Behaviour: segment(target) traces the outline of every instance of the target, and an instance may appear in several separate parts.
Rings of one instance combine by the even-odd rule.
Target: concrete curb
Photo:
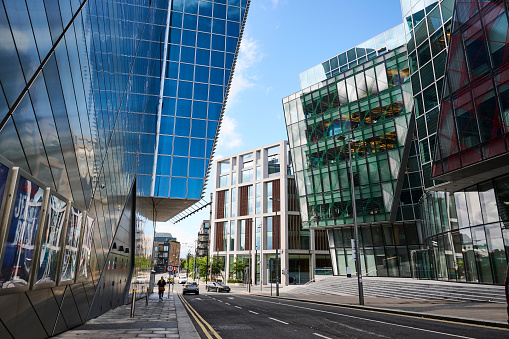
[[[200,337],[186,310],[176,292],[173,292],[173,296],[174,300],[178,326],[179,336],[180,338],[191,339],[200,339]]]
[[[304,299],[276,296],[251,293],[243,293],[246,294],[269,298],[314,303],[333,306],[338,306],[346,308],[366,310],[388,313],[393,314],[405,315],[424,318],[448,321],[453,322],[467,324],[473,324],[483,326],[502,328],[509,328],[509,324],[502,322],[492,322],[483,320],[459,317],[456,317],[441,315],[400,310],[396,309],[389,309],[377,307],[336,303],[320,301],[308,299]]]

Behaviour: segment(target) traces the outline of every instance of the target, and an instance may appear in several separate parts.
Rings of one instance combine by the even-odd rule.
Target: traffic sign
[[[169,265],[168,264],[166,268],[167,272],[169,272],[173,271],[173,266]]]

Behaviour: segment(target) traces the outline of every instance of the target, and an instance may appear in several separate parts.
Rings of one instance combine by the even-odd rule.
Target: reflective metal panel
[[[35,312],[30,303],[30,302],[25,293],[17,293],[15,294],[6,295],[0,297],[0,305],[8,305],[8,307],[0,307],[0,319],[12,335],[16,338],[46,338],[48,335],[39,321]]]
[[[46,288],[27,292],[27,295],[33,307],[46,331],[49,335],[52,333],[58,315],[59,307],[56,301],[50,288]]]
[[[74,280],[76,268],[76,263],[79,243],[82,225],[83,213],[78,209],[72,206],[70,214],[66,240],[64,258],[62,268],[60,281],[67,281]]]
[[[80,318],[78,310],[73,297],[70,286],[67,286],[61,308],[61,311],[68,328],[71,328],[76,326],[82,324],[81,318]]]

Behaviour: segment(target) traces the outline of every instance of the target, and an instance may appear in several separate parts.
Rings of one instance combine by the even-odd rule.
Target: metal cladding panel
[[[5,339],[9,339],[13,338],[9,333],[3,324],[0,321],[0,338]]]
[[[47,333],[51,334],[57,320],[57,316],[59,311],[59,308],[51,289],[43,289],[35,290],[27,292],[27,295],[41,322],[45,329]]]
[[[81,320],[83,323],[87,321],[86,320],[89,308],[89,305],[86,294],[85,289],[82,283],[77,284],[73,285],[70,286],[76,303]]]
[[[67,331],[70,328],[68,328],[62,315],[61,312],[59,312],[55,328],[52,335],[56,335],[63,332]]]
[[[58,286],[60,287],[56,287],[52,288],[53,293],[56,301],[58,305],[61,305],[66,287],[67,286]]]
[[[8,306],[0,308],[0,319],[12,335],[16,338],[46,338],[48,335],[40,322],[25,293],[16,293],[18,294],[7,295],[0,297],[0,305]]]
[[[69,329],[82,324],[82,322],[72,293],[71,288],[67,286],[61,308],[62,314],[66,323]]]

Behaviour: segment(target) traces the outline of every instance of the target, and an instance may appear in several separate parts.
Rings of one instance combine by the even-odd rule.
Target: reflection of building
[[[0,232],[0,303],[7,312],[0,311],[0,333],[7,333],[16,338],[53,336],[127,302],[131,287],[146,291],[151,271],[155,222],[167,220],[200,198],[230,82],[249,0],[213,2],[197,0],[165,1],[125,1],[97,0],[68,3],[44,2],[18,3],[6,0],[0,12],[1,22],[9,24],[0,45]]]
[[[355,139],[352,146],[357,208],[359,219],[364,274],[383,276],[414,276],[425,279],[502,284],[507,267],[509,236],[505,223],[509,220],[506,201],[509,169],[506,165],[508,124],[506,117],[509,78],[506,74],[507,62],[508,10],[506,2],[401,0],[404,32],[396,28],[396,38],[389,44],[375,38],[321,64],[300,75],[303,90],[283,100],[305,227],[327,229],[336,274],[346,274],[346,267],[353,267],[350,244],[352,225],[347,164],[345,153],[346,142],[338,139],[337,135]],[[392,94],[402,88],[402,106],[396,103],[401,100]],[[406,134],[414,140],[400,138]],[[386,78],[389,86],[382,85]]]
[[[305,283],[314,277],[315,271],[322,274],[324,268],[330,269],[331,265],[324,231],[306,230],[302,229],[295,186],[295,179],[292,173],[287,141],[221,159],[214,163],[214,167],[211,244],[211,256],[226,257],[227,277],[233,278],[232,266],[235,261],[251,262],[253,268],[251,272],[253,282],[266,284],[276,278],[275,263],[276,246],[279,250],[280,268],[288,273],[280,277],[282,285],[290,282]],[[267,269],[271,269],[272,277],[267,277]],[[280,238],[275,233],[280,229]]]
[[[207,256],[209,252],[209,244],[210,238],[209,240],[210,228],[210,221],[208,220],[203,220],[200,227],[200,232],[199,230],[196,246],[196,256],[199,257]]]
[[[156,233],[154,239],[154,244],[153,261],[154,269],[158,272],[166,272],[166,265],[176,266],[180,265],[179,264],[180,243],[169,233]]]

